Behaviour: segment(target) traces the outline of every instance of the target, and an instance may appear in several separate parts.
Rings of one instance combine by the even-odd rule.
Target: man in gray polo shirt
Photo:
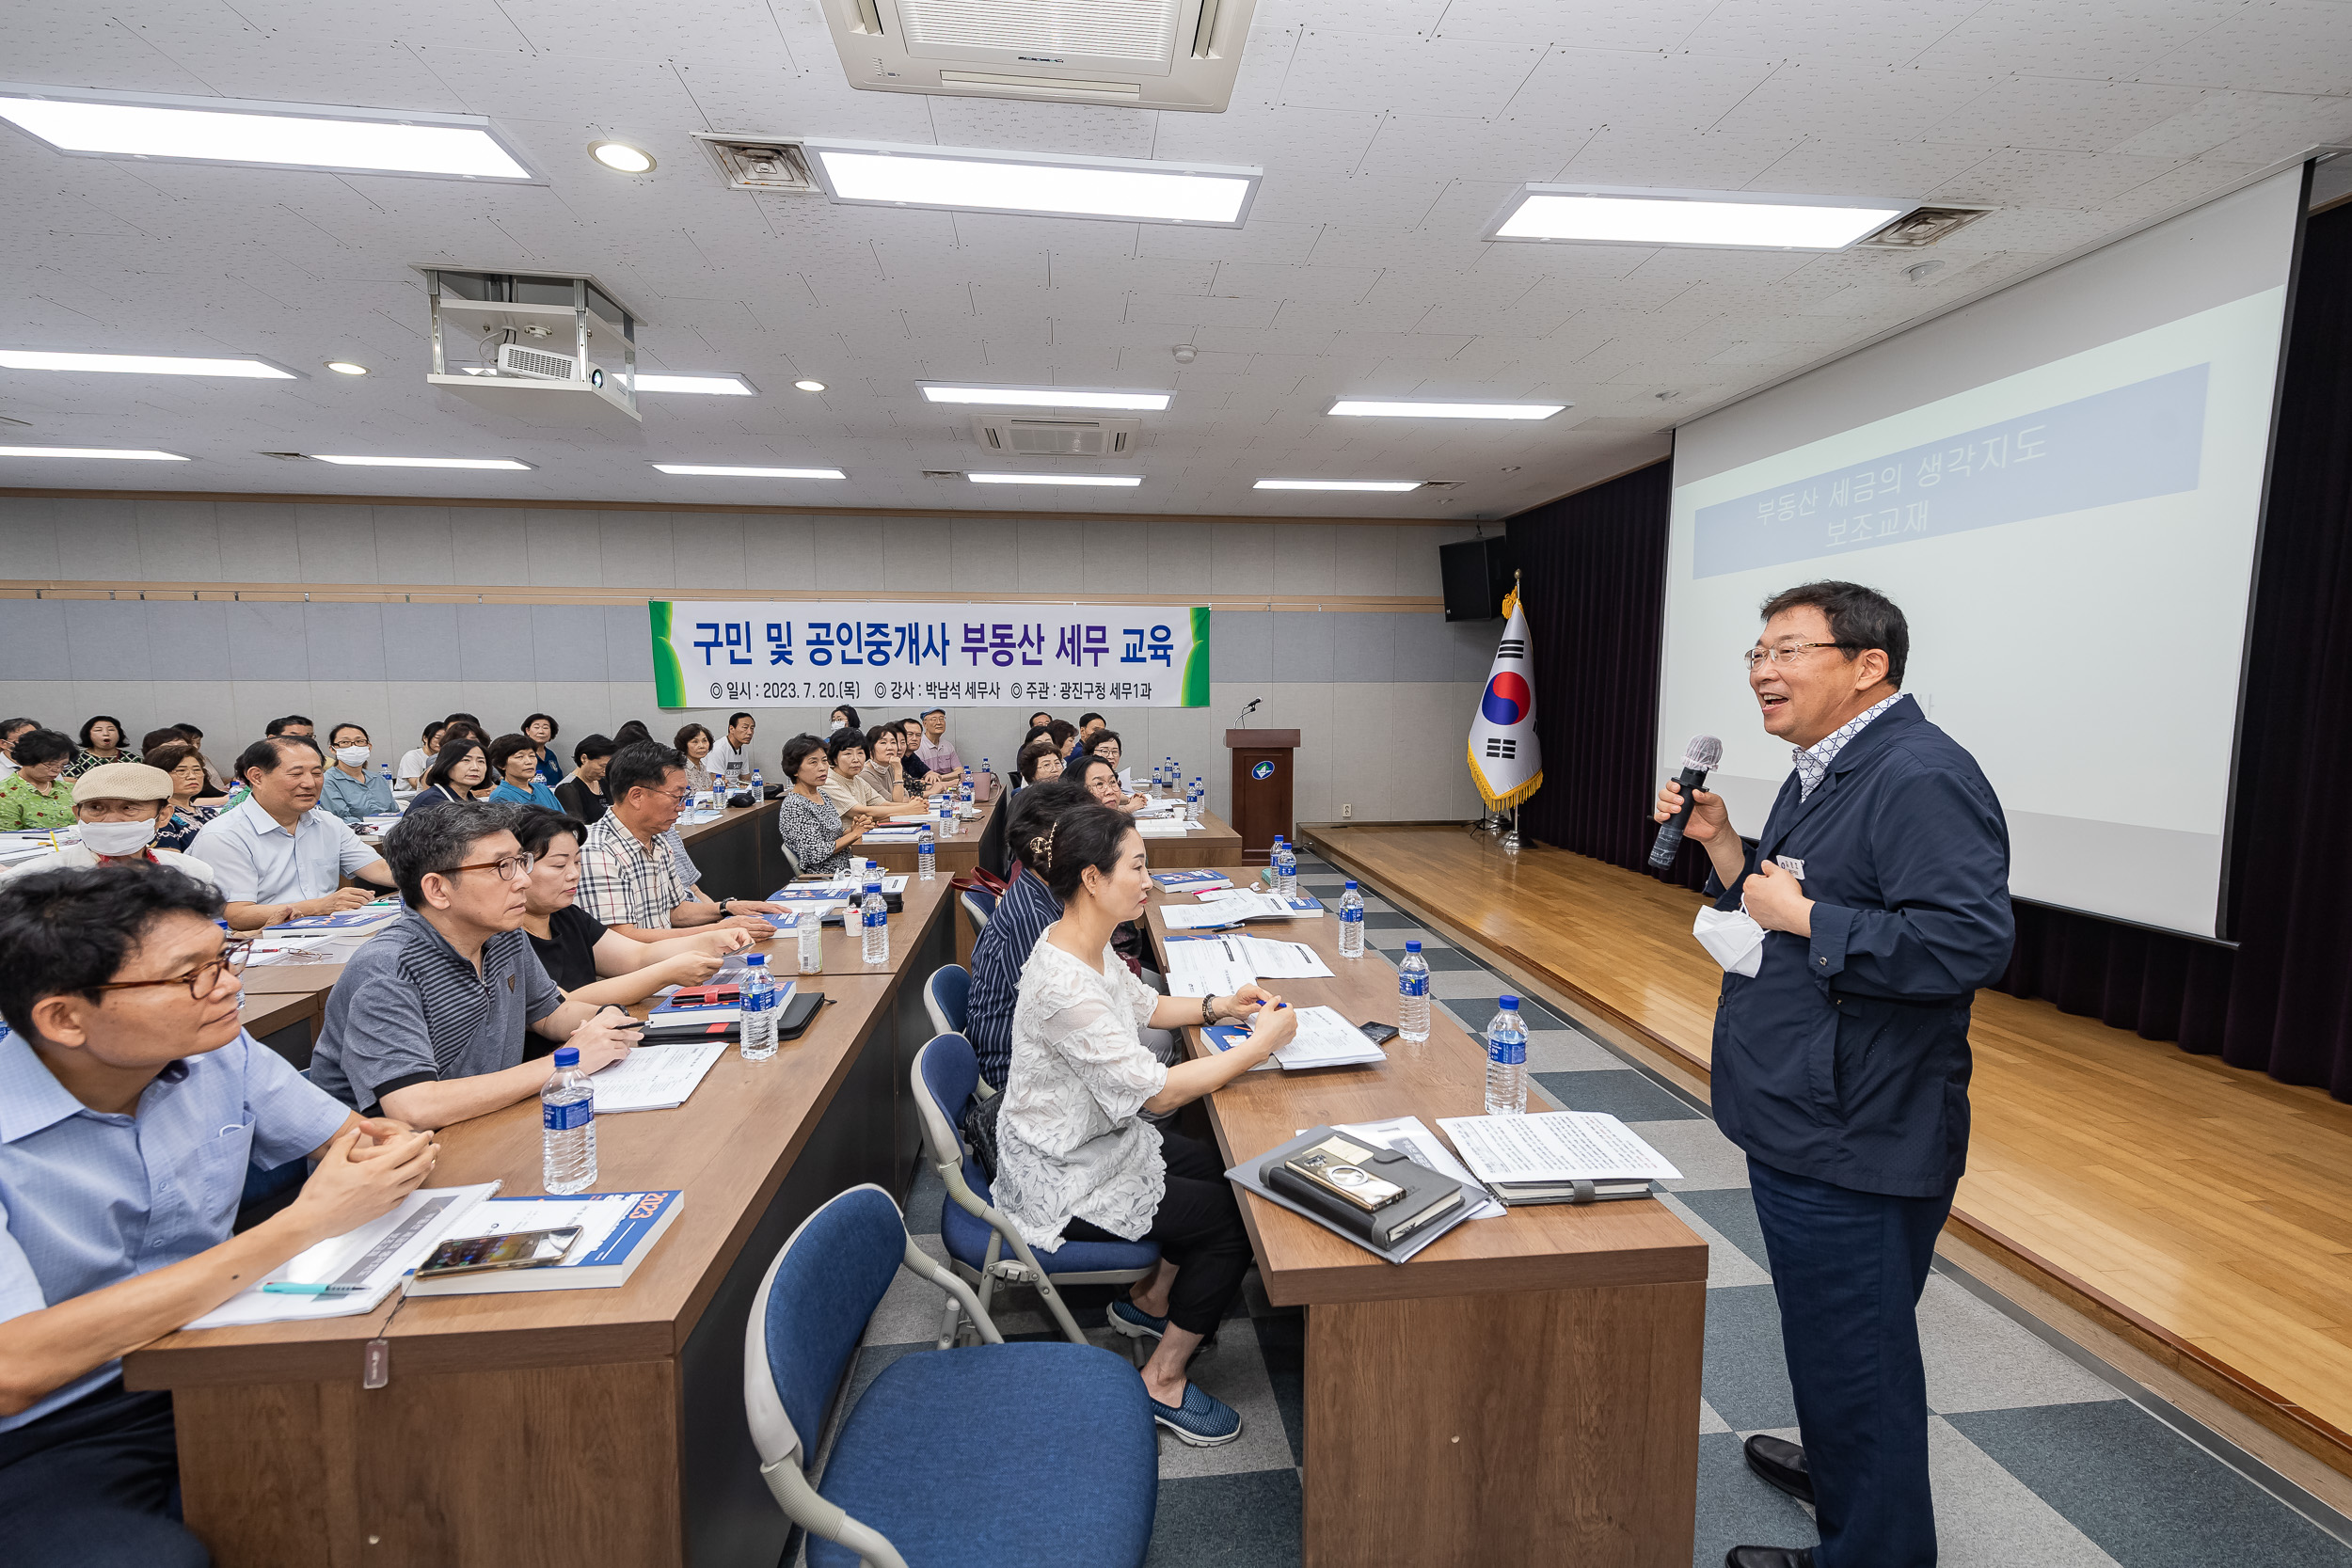
[[[531,857],[522,853],[511,829],[513,808],[490,802],[457,802],[405,818],[385,836],[384,854],[406,906],[397,921],[358,948],[330,993],[310,1075],[319,1086],[350,1105],[434,1129],[492,1112],[539,1093],[550,1070],[545,1059],[525,1059],[529,1035],[577,1046],[582,1069],[593,1072],[626,1056],[638,1038],[638,1023],[620,1009],[566,1000],[546,973],[522,928]]]

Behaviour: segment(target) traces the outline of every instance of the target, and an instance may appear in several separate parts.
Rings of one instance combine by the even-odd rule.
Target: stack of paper
[[[918,842],[923,829],[920,825],[877,827],[868,830],[861,841],[867,844],[914,844]]]
[[[370,1313],[478,1205],[499,1191],[499,1181],[470,1186],[432,1188],[412,1192],[391,1212],[343,1235],[310,1247],[186,1327],[199,1329]],[[272,1283],[326,1286],[330,1293],[310,1294],[270,1292],[264,1288]]]
[[[590,1080],[597,1115],[674,1108],[684,1103],[728,1046],[722,1039],[664,1045],[649,1044],[635,1047],[627,1057],[599,1070]]]
[[[1204,869],[1185,869],[1152,873],[1152,880],[1164,891],[1171,895],[1181,894],[1200,895],[1216,890],[1231,889],[1233,884],[1219,872]]]
[[[1171,938],[1164,945],[1168,966],[1166,976],[1171,995],[1192,997],[1233,994],[1258,978],[1241,958],[1231,939],[1222,937]]]
[[[1383,1145],[1472,1188],[1484,1191],[1481,1183],[1452,1153],[1441,1140],[1417,1117],[1406,1116],[1366,1124],[1335,1124],[1333,1130]],[[1474,1205],[1468,1218],[1484,1219],[1502,1216],[1508,1212],[1504,1204],[1488,1195]]]
[[[1438,1123],[1483,1182],[1505,1202],[1586,1201],[1597,1196],[1641,1196],[1651,1180],[1678,1180],[1681,1173],[1613,1115],[1562,1112],[1522,1116],[1440,1118]]]
[[[1253,1071],[1276,1065],[1288,1071],[1341,1066],[1367,1065],[1386,1062],[1385,1053],[1344,1017],[1327,1006],[1297,1009],[1297,1029],[1292,1042],[1276,1052],[1269,1061],[1256,1065]],[[1221,1025],[1205,1032],[1212,1045],[1219,1051],[1230,1049],[1248,1033],[1239,1027]]]
[[[579,1227],[581,1233],[561,1262],[548,1266],[456,1275],[411,1283],[409,1294],[419,1296],[617,1287],[626,1282],[665,1232],[682,1207],[682,1193],[675,1190],[628,1193],[585,1193],[566,1197],[495,1198],[485,1204],[467,1227],[469,1236],[496,1236],[532,1230]]]
[[[1325,912],[1324,905],[1311,897],[1286,899],[1278,894],[1242,889],[1205,891],[1193,907],[1164,906],[1163,916],[1171,930],[1209,929],[1253,921],[1317,918]]]

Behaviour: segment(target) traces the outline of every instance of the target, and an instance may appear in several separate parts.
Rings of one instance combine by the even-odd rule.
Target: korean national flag
[[[1518,804],[1539,788],[1542,782],[1540,745],[1536,734],[1527,618],[1516,590],[1504,600],[1505,627],[1478,705],[1469,736],[1468,758],[1472,776],[1491,811]]]

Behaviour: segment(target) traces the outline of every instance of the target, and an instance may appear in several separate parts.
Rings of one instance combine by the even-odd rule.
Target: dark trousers
[[[170,1395],[167,1392],[127,1393],[118,1381],[29,1424],[0,1433],[0,1561],[11,1568],[207,1568],[210,1554],[179,1522],[178,1466]]]
[[[1953,1194],[1915,1199],[1863,1192],[1776,1169],[1750,1159],[1752,1196],[1765,1242],[1780,1314],[1785,1353],[1815,1494],[1820,1544],[1813,1552],[1817,1568],[1933,1568],[1936,1547],[1928,1460],[1926,1395],[1915,1310]]]
[[[1202,1144],[1163,1125],[1157,1128],[1167,1169],[1165,1193],[1148,1235],[1180,1269],[1171,1290],[1168,1321],[1178,1328],[1205,1337],[1212,1334],[1238,1296],[1251,1255],[1238,1203],[1220,1161]],[[1073,1216],[1064,1229],[1067,1238],[1093,1242],[1126,1240]]]

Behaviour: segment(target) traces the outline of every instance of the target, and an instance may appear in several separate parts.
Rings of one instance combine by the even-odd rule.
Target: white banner
[[[971,603],[648,601],[658,701],[664,709],[723,705],[751,708],[845,702],[969,705],[1092,704],[1126,706],[1205,706],[1208,702],[1211,611],[1205,607]]]

